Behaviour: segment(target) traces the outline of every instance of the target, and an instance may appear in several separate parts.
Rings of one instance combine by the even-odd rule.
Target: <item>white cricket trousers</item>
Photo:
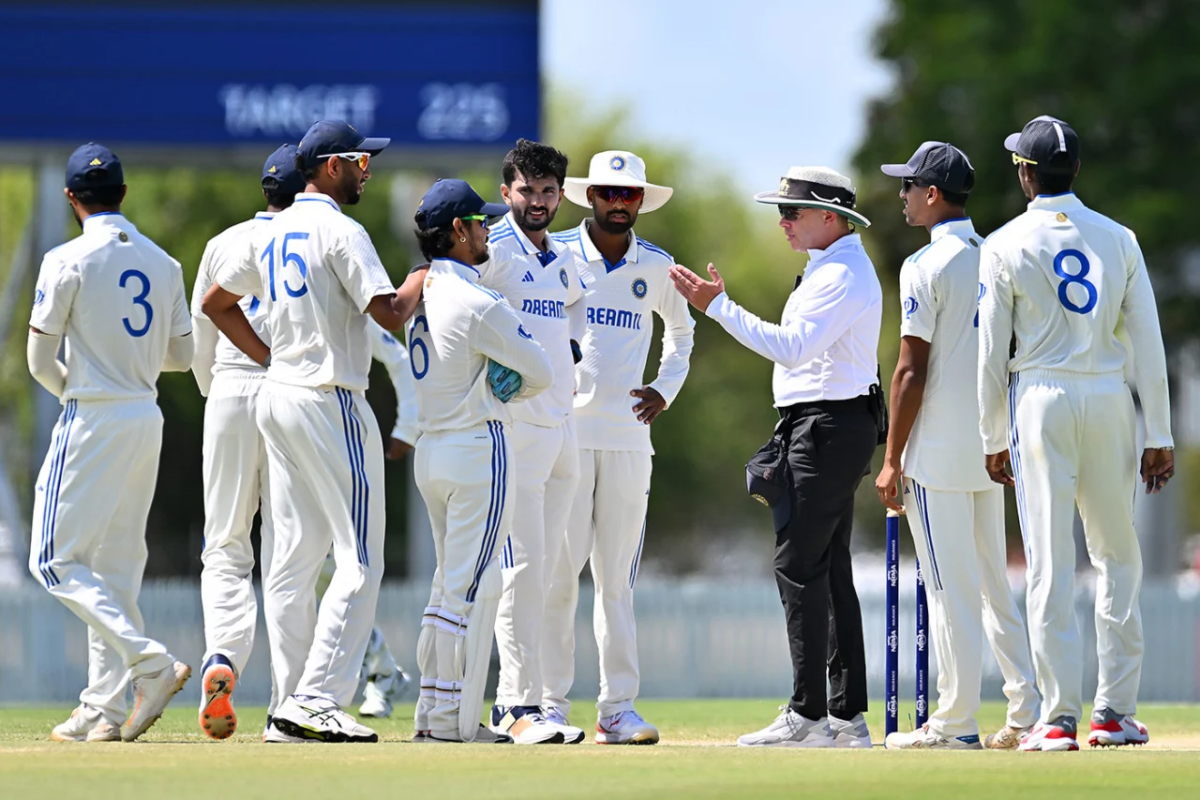
[[[265,447],[256,421],[257,395],[265,380],[262,374],[217,373],[206,402],[204,418],[203,467],[205,518],[201,581],[206,646],[205,659],[219,652],[230,660],[240,676],[252,654],[258,610],[252,575],[255,559],[250,536],[255,513],[261,510],[262,572],[267,574],[273,537]],[[268,712],[273,711],[279,698],[273,698]]]
[[[1095,607],[1099,678],[1094,707],[1122,714],[1135,714],[1144,646],[1138,599],[1142,580],[1142,560],[1133,521],[1133,502],[1137,484],[1136,420],[1132,397],[1121,373],[1086,375],[1037,370],[1014,373],[1010,379],[1010,445],[1022,527],[1029,565],[1026,608],[1038,685],[1042,695],[1041,722],[1064,716],[1082,719],[1083,648],[1075,616],[1075,552],[1073,526],[1076,503],[1083,522],[1088,555],[1097,573]]]
[[[977,492],[937,491],[906,478],[904,483],[906,514],[924,579],[938,670],[938,705],[928,720],[932,731],[947,738],[979,734],[976,715],[980,707],[984,634],[990,643],[1004,678],[1004,692],[1008,700],[1006,724],[1020,728],[1032,727],[1037,718],[1038,703],[1028,635],[1007,579],[1003,487]]]
[[[579,589],[579,575],[589,559],[595,592],[593,626],[599,653],[600,691],[597,706],[601,719],[633,708],[640,682],[633,600],[633,594],[645,531],[645,522],[652,468],[652,454],[647,451],[617,451],[580,449],[580,477],[568,523],[567,540],[550,581],[546,605],[542,665],[544,685],[543,704],[570,712],[567,697],[574,679],[575,618]]]
[[[566,540],[566,530],[579,475],[579,454],[573,421],[569,418],[557,426],[547,427],[516,421],[511,430],[516,468],[514,472],[515,494],[512,532],[501,554],[503,589],[496,625],[496,636],[500,661],[500,673],[496,701],[500,706],[541,706],[544,683],[541,668],[542,630],[550,566],[556,563]]]
[[[80,694],[80,702],[96,709],[111,723],[120,725],[126,719],[126,680],[158,672],[174,662],[164,645],[145,636],[143,618],[137,605],[147,554],[145,527],[156,483],[162,435],[162,415],[153,397],[135,400],[67,401],[52,434],[51,444],[37,479],[33,514],[30,571],[43,586],[88,625],[88,687]]]
[[[509,425],[489,420],[482,425],[459,431],[424,433],[418,442],[414,466],[415,479],[429,514],[437,561],[429,602],[423,617],[418,652],[422,690],[416,714],[416,729],[431,731],[438,738],[473,741],[479,727],[496,618],[502,587],[498,554],[507,540],[512,524],[511,480],[513,475],[513,454],[508,438]]]
[[[384,519],[383,450],[376,419],[363,394],[336,387],[311,388],[290,386],[266,379],[258,397],[257,421],[266,449],[275,540],[264,581],[264,601],[276,694],[281,700],[293,694],[330,700],[345,708],[352,701],[374,619],[383,568]],[[319,573],[332,544],[337,567],[317,612],[316,588]]]

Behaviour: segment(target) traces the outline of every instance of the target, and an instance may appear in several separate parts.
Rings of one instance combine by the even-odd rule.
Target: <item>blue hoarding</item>
[[[396,144],[441,150],[509,145],[518,137],[537,138],[540,114],[537,7],[464,8],[458,4],[394,7],[341,5],[254,8],[251,0],[246,7],[170,8],[0,6],[0,142],[75,144],[86,140],[157,145],[223,146],[296,140],[318,118],[345,118],[365,133],[391,137]]]

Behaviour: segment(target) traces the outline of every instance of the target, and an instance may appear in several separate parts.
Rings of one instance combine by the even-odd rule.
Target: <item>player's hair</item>
[[[561,189],[565,181],[568,165],[568,159],[566,155],[551,146],[521,138],[517,142],[515,147],[506,154],[502,166],[502,175],[504,184],[510,187],[519,172],[526,180],[533,180],[554,177]]]
[[[426,230],[416,229],[415,233],[419,247],[424,257],[431,261],[436,258],[446,257],[453,247],[455,235],[453,228],[449,226],[445,226]]]
[[[1040,172],[1035,170],[1034,175],[1037,182],[1040,194],[1054,195],[1066,193],[1071,191],[1075,177],[1074,173],[1050,173]]]
[[[953,192],[944,190],[939,187],[939,192],[946,203],[953,206],[965,208],[970,196],[966,193]]]
[[[123,185],[108,186],[77,190],[72,192],[76,200],[81,204],[88,207],[119,207],[123,198]],[[102,177],[107,173],[103,170],[98,169],[87,172],[87,178]]]
[[[291,206],[294,202],[296,194],[291,192],[280,191],[280,182],[275,177],[268,177],[263,179],[262,186],[268,205],[277,209],[283,210]]]
[[[310,166],[306,164],[305,160],[301,155],[297,154],[295,158],[295,169],[300,172],[306,183],[311,183],[315,178],[318,172],[320,166],[319,162]]]

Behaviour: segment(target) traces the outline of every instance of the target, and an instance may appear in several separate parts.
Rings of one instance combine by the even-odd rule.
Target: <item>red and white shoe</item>
[[[1091,730],[1088,740],[1089,745],[1093,747],[1103,747],[1146,744],[1149,740],[1147,728],[1130,714],[1120,715],[1108,709],[1097,709],[1093,714],[1091,720]]]
[[[1027,733],[1022,737],[1017,749],[1021,751],[1076,751],[1080,749],[1077,740],[1077,723],[1073,718],[1062,716],[1049,723],[1039,722]]]

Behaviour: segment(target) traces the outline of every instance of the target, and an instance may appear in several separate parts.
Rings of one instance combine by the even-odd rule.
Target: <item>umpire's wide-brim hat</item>
[[[781,181],[777,191],[757,193],[753,198],[759,203],[819,208],[837,213],[864,227],[870,227],[870,220],[855,209],[856,193],[849,178],[827,167],[791,167]]]
[[[640,187],[644,189],[644,196],[640,212],[647,213],[662,207],[674,193],[672,188],[653,184],[646,181],[645,161],[631,152],[614,150],[598,153],[592,157],[587,178],[565,178],[564,193],[567,199],[576,204],[588,208],[592,207],[587,198],[587,188],[595,186],[619,186]]]

